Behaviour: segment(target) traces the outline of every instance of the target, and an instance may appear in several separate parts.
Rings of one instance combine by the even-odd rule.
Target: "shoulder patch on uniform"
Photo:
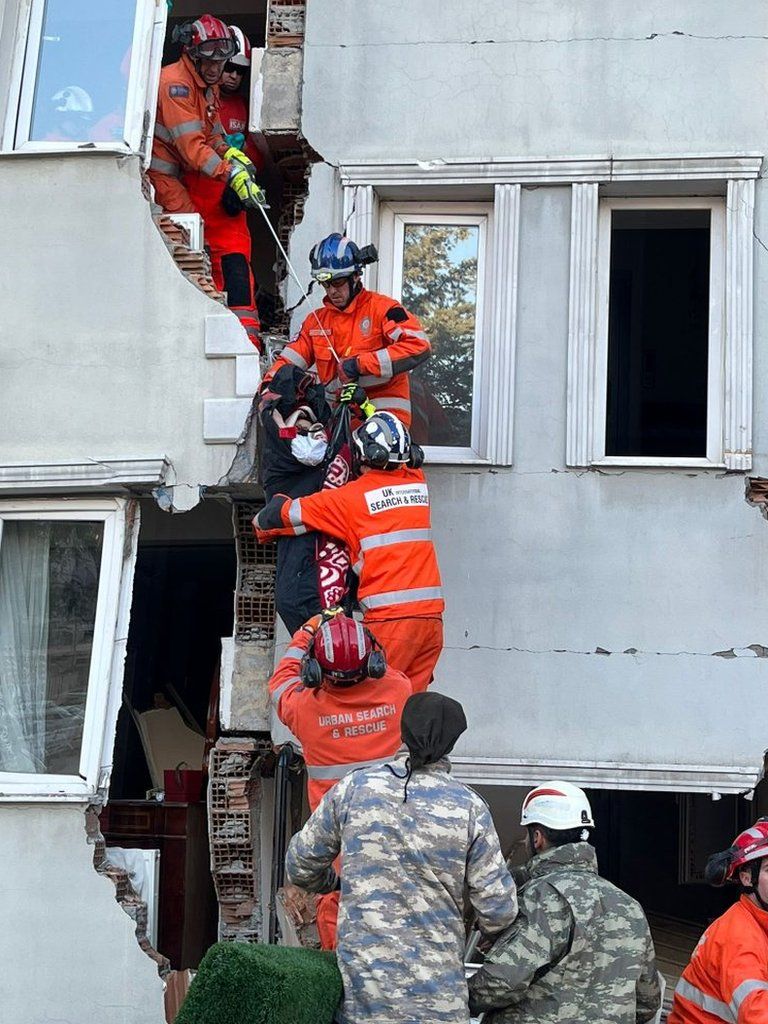
[[[190,90],[188,86],[180,84],[173,84],[169,86],[169,93],[170,97],[189,97],[190,93]]]
[[[394,322],[402,322],[408,319],[408,314],[402,306],[398,305],[394,305],[389,309],[385,315],[386,318]]]

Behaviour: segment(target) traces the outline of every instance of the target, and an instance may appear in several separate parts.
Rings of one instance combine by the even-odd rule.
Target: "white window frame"
[[[34,141],[29,139],[46,0],[33,0],[19,19],[13,57],[13,65],[0,153],[115,152],[141,154],[146,165],[150,156],[162,52],[168,13],[165,0],[125,0],[134,3],[136,8],[132,41],[132,58],[126,99],[124,139],[98,142]]]
[[[600,466],[634,466],[723,468],[724,331],[725,317],[725,278],[726,214],[725,201],[722,197],[605,198],[600,200],[598,234],[597,291],[597,336],[595,366],[594,415],[594,447],[591,463]],[[606,455],[608,344],[612,215],[614,210],[706,210],[711,212],[710,242],[709,321],[706,457],[693,457]]]
[[[0,501],[0,550],[3,524],[7,520],[101,521],[104,530],[93,638],[78,775],[0,772],[0,801],[41,800],[87,801],[108,783],[116,718],[119,709],[128,615],[132,588],[138,521],[127,524],[127,500],[116,498],[80,498],[76,499]]]
[[[487,297],[489,293],[489,269],[493,263],[491,250],[493,235],[493,203],[441,203],[405,202],[380,204],[380,248],[379,281],[385,292],[402,302],[403,243],[405,227],[412,224],[457,225],[478,227],[478,257],[476,303],[476,317],[472,404],[471,446],[424,446],[425,455],[429,462],[455,464],[489,461],[485,452],[484,437],[487,432],[484,386],[484,352],[487,330]]]

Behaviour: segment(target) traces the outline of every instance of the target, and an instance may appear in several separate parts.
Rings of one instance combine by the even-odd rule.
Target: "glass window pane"
[[[94,628],[103,535],[102,522],[4,521],[0,554],[0,771],[77,774],[78,770]]]
[[[418,444],[469,447],[471,443],[472,404],[477,310],[477,273],[480,228],[476,225],[406,224],[404,230],[402,304],[420,319],[432,345],[432,359],[411,373],[413,412],[412,434]]]
[[[127,0],[45,0],[45,6],[29,137],[33,141],[63,141],[68,142],[119,141],[123,139],[135,11],[135,4]]]

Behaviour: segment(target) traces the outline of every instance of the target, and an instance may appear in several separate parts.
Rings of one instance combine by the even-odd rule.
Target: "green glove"
[[[365,390],[355,382],[349,382],[342,387],[339,397],[339,402],[343,404],[352,404],[357,406],[366,420],[375,413],[376,409],[373,403],[368,400]]]
[[[250,160],[241,149],[233,146],[230,146],[224,154],[223,160],[234,161],[242,165],[242,167],[253,167],[252,163]],[[227,142],[232,137],[228,135]]]
[[[265,194],[246,168],[238,168],[235,164],[233,173],[229,179],[229,185],[246,208],[266,207],[266,198]]]

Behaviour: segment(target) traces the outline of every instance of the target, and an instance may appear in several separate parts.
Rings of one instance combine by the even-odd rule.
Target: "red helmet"
[[[232,34],[238,45],[238,53],[231,58],[231,63],[239,66],[244,69],[250,67],[251,61],[251,45],[247,37],[239,27],[231,24],[229,27]]]
[[[351,685],[367,677],[380,679],[386,670],[386,664],[381,650],[370,632],[357,621],[340,613],[331,619],[323,622],[315,635],[310,653],[302,668],[302,678],[305,686],[316,689],[324,678],[339,686]]]
[[[229,28],[223,21],[209,14],[205,14],[193,22],[189,22],[174,29],[173,40],[182,42],[185,51],[193,60],[204,59],[225,61],[231,59],[238,51],[238,45]]]
[[[723,885],[726,881],[735,879],[739,869],[748,863],[768,857],[768,818],[760,818],[753,826],[745,830],[736,837],[728,850],[714,854],[708,860],[705,871],[706,880],[712,885]]]

